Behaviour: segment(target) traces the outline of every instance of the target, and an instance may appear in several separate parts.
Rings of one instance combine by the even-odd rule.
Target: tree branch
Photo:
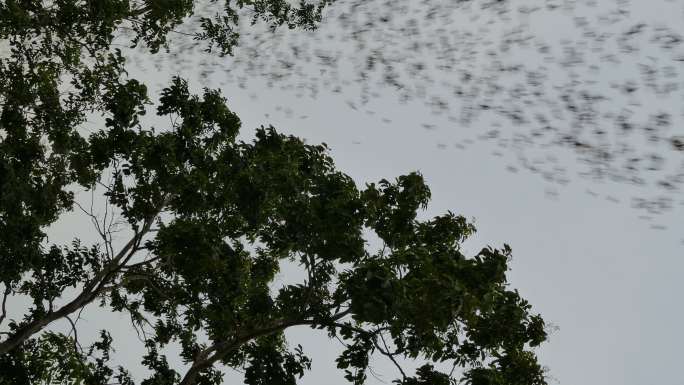
[[[3,296],[1,307],[2,314],[0,316],[0,325],[3,323],[6,317],[6,302],[11,290],[10,286],[6,283],[5,282],[6,287]]]
[[[179,385],[190,385],[194,384],[199,374],[203,371],[210,368],[215,362],[224,358],[227,354],[253,339],[273,334],[284,330],[293,326],[310,325],[317,324],[318,320],[282,320],[267,328],[254,331],[235,338],[231,341],[225,341],[214,344],[198,354],[192,366],[186,373]],[[350,310],[345,311],[332,315],[332,321],[338,320],[349,314]]]
[[[63,318],[93,301],[107,289],[106,285],[121,269],[126,262],[131,258],[133,253],[143,237],[151,227],[154,220],[158,214],[158,212],[150,218],[146,220],[141,230],[137,232],[110,262],[106,264],[100,272],[94,276],[92,280],[85,285],[81,293],[70,302],[55,311],[50,311],[43,317],[29,322],[12,334],[5,340],[0,343],[0,355],[4,354],[16,348],[33,335],[37,333],[54,321]]]

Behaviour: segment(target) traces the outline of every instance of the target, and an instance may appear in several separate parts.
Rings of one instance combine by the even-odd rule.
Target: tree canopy
[[[285,338],[284,330],[297,326],[310,326],[345,344],[335,363],[350,383],[364,384],[371,354],[384,355],[398,367],[397,384],[450,384],[460,380],[473,385],[542,385],[546,381],[533,349],[546,339],[545,323],[505,280],[512,249],[487,247],[471,257],[463,254],[460,245],[476,228],[451,212],[426,220],[418,218],[430,199],[430,191],[419,172],[359,187],[350,177],[336,169],[326,145],[308,145],[301,139],[280,134],[272,127],[259,127],[251,140],[237,140],[241,123],[219,91],[206,88],[201,96],[192,94],[186,81],[175,76],[154,104],[158,116],[170,119],[167,128],[151,128],[143,118],[153,104],[143,83],[127,76],[124,55],[111,45],[117,31],[133,30],[133,44],[142,44],[153,52],[165,47],[166,36],[192,13],[197,2],[189,1],[7,1],[0,5],[0,37],[4,45],[0,63],[0,277],[2,292],[0,320],[0,384],[135,384],[130,368],[119,366],[111,356],[115,342],[105,326],[97,340],[86,343],[78,338],[80,312],[87,306],[128,315],[132,333],[141,332],[146,353],[139,361],[151,373],[140,385],[221,384],[220,368],[241,369],[246,384],[293,384],[313,365],[304,348]],[[276,26],[313,28],[328,1],[291,6],[285,0],[224,2],[216,19],[201,19],[201,30],[194,36],[227,55],[237,42],[235,26],[242,15]],[[92,219],[100,239],[92,244],[84,241],[76,228],[71,243],[51,243],[45,232],[66,214],[73,211]],[[110,210],[103,219],[74,193],[79,189],[101,194]],[[273,280],[285,263],[298,265],[306,278],[277,287]],[[187,368],[172,367],[166,356],[168,347],[175,343]],[[402,369],[401,359],[419,359],[426,363],[413,374]],[[102,125],[88,132],[81,127],[95,115],[104,117]],[[66,334],[51,328],[58,320],[67,320],[72,330]],[[376,235],[383,247],[374,250],[367,241],[368,234]],[[25,311],[12,307],[23,299],[30,303]]]
[[[158,101],[157,114],[171,117],[172,126],[160,133],[139,123],[148,100],[144,86],[132,79],[103,95],[107,124],[62,156],[52,153],[38,179],[49,175],[54,162],[67,171],[72,181],[86,188],[104,187],[106,198],[125,221],[97,228],[102,242],[85,246],[76,237],[71,245],[48,244],[41,231],[65,210],[78,209],[95,216],[65,191],[52,186],[60,200],[49,201],[25,195],[25,185],[3,184],[3,223],[9,230],[15,217],[26,218],[36,229],[31,243],[19,233],[4,235],[1,281],[4,287],[3,304],[14,296],[30,297],[32,305],[22,318],[8,320],[0,348],[0,364],[3,383],[105,383],[115,376],[120,383],[132,383],[125,369],[108,367],[111,338],[105,329],[93,346],[82,348],[75,336],[48,331],[51,323],[62,318],[72,319],[87,303],[129,314],[134,326],[147,329],[145,342],[148,353],[140,360],[154,373],[140,384],[200,384],[221,383],[217,365],[244,369],[246,384],[293,383],[311,364],[300,347],[290,350],[282,332],[291,326],[306,325],[326,331],[331,339],[340,338],[347,346],[336,362],[352,383],[364,383],[369,354],[376,352],[393,357],[420,358],[466,368],[463,378],[474,384],[544,384],[543,372],[531,349],[545,340],[544,322],[505,281],[510,248],[487,248],[471,258],[461,254],[460,243],[475,230],[463,217],[448,213],[429,220],[417,220],[418,211],[427,205],[431,193],[417,172],[358,188],[348,176],[336,170],[325,145],[307,145],[295,137],[280,135],[271,127],[260,127],[251,143],[235,140],[241,123],[218,92],[206,89],[202,96],[191,95],[186,82],[176,77]],[[270,283],[284,261],[298,263],[306,273],[305,281],[275,289]],[[448,375],[427,364],[414,375],[403,373],[397,384],[451,383]],[[180,342],[182,358],[191,365],[185,373],[171,367],[159,351],[172,341]],[[5,159],[20,151],[22,138],[9,129],[3,142]],[[380,250],[368,250],[363,231],[374,231],[385,246]],[[124,227],[131,238],[117,249],[112,234]],[[11,197],[34,205],[12,204]],[[3,176],[12,171],[10,162]]]

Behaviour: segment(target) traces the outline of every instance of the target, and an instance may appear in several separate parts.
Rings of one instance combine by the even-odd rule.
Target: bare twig
[[[102,230],[99,225],[99,221],[96,215],[94,215],[92,205],[93,198],[91,198],[91,210],[87,211],[81,204],[76,201],[73,202],[79,210],[81,210],[84,214],[90,218],[91,222],[94,226],[99,236],[104,240],[106,253],[109,259],[111,259],[110,250],[106,245],[108,240],[105,234]]]
[[[406,379],[406,375],[403,369],[399,364],[394,357],[396,355],[395,353],[391,353],[386,342],[382,333],[378,333],[379,336],[385,349],[384,350],[378,345],[376,340],[373,341],[376,347],[381,353],[389,358],[397,368],[401,374],[403,379],[405,380]]]
[[[136,263],[128,265],[122,267],[122,269],[127,270],[135,269],[141,267],[148,265],[161,259],[161,256],[157,256],[150,259]],[[137,250],[141,250],[145,248],[143,247],[139,248]]]
[[[454,378],[452,377],[456,367],[457,367],[457,362],[458,361],[454,360],[453,364],[448,377],[450,378]]]
[[[76,323],[67,315],[63,318],[67,319],[71,326],[71,330],[67,336],[71,336],[72,331],[74,335],[73,339],[74,343],[74,349],[79,352],[83,354],[83,349],[78,340],[78,336],[77,332]]]

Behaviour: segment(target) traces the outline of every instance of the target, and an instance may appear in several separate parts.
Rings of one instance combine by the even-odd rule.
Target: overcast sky
[[[475,220],[478,232],[465,246],[470,255],[486,245],[498,247],[507,242],[514,251],[510,281],[546,320],[559,328],[539,351],[542,363],[548,367],[552,381],[564,385],[679,385],[684,383],[684,376],[679,365],[684,336],[681,329],[684,313],[680,297],[682,291],[680,273],[684,269],[681,208],[663,216],[660,221],[667,229],[652,229],[629,205],[629,196],[641,193],[632,186],[572,177],[568,185],[552,184],[524,170],[514,173],[507,171],[506,166],[515,163],[515,154],[492,155],[495,146],[480,142],[462,149],[455,145],[488,129],[486,120],[467,128],[437,120],[435,129],[425,130],[421,125],[430,115],[429,109],[417,103],[400,104],[392,94],[373,103],[373,115],[347,107],[349,95],[321,93],[314,99],[293,97],[293,92],[267,89],[264,82],[254,81],[245,89],[228,82],[222,87],[231,107],[243,120],[243,136],[248,139],[256,126],[272,123],[279,131],[306,138],[308,143],[326,142],[338,167],[356,180],[359,186],[384,178],[390,179],[417,169],[423,174],[432,190],[433,200],[425,216],[437,215],[449,210]],[[346,383],[342,372],[335,369],[334,360],[340,344],[314,335],[305,327],[287,332],[294,344],[300,343],[313,361],[313,370],[305,375],[302,385],[341,385]],[[684,14],[684,1],[635,0],[631,3],[610,1],[605,2],[630,7],[635,19],[654,20],[669,25],[680,23]],[[532,26],[552,42],[564,36],[567,20],[577,15],[563,14],[556,19]],[[116,316],[93,314],[83,322],[96,328],[110,327],[131,338],[127,322]],[[379,356],[372,363],[375,372],[388,383],[398,375],[388,361]],[[132,338],[131,343],[118,345],[123,362],[139,362],[139,347]],[[53,231],[55,237],[69,237],[74,228],[65,225]],[[220,73],[211,76],[210,87],[224,83]],[[150,80],[167,80],[171,72],[157,72]],[[663,101],[641,100],[647,110],[652,102],[654,107]],[[557,157],[572,159],[572,154],[557,152]],[[609,201],[606,196],[620,196],[620,202]],[[368,384],[381,384],[381,380],[371,377]],[[579,165],[569,171],[571,176],[582,169]],[[390,116],[392,123],[382,122]]]
[[[678,278],[682,269],[681,220],[671,215],[668,230],[652,230],[627,204],[610,202],[603,196],[595,197],[586,193],[587,188],[606,194],[617,193],[625,186],[597,185],[579,178],[563,188],[549,185],[538,176],[522,172],[514,174],[506,171],[505,164],[484,145],[458,149],[438,150],[436,142],[451,143],[458,135],[446,126],[429,133],[419,127],[419,115],[427,112],[423,109],[398,105],[388,106],[396,124],[384,125],[376,118],[345,108],[341,98],[323,96],[294,109],[309,114],[307,120],[269,119],[270,123],[282,130],[307,138],[310,143],[327,142],[337,165],[360,183],[395,177],[414,170],[422,171],[433,192],[433,200],[427,214],[434,215],[450,210],[476,220],[478,233],[467,245],[467,249],[475,252],[485,245],[500,246],[505,242],[515,251],[510,280],[546,319],[560,328],[540,351],[541,361],[550,368],[550,374],[563,385],[646,384],[682,384],[684,377],[676,364],[684,338],[680,330],[684,313],[680,304],[681,282]],[[332,344],[310,346],[303,343],[314,359],[314,369],[305,379],[304,384],[345,384],[341,374],[321,356]],[[263,100],[254,104],[233,95],[231,104],[244,120],[246,130],[263,122],[262,111],[269,108]],[[391,380],[396,373],[379,357],[376,364]],[[548,189],[559,191],[556,198],[548,193]]]

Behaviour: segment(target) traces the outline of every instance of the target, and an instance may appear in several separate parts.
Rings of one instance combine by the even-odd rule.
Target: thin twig
[[[67,336],[67,337],[71,336],[72,331],[74,335],[73,339],[74,343],[74,349],[79,352],[83,354],[83,349],[78,340],[78,336],[77,332],[76,323],[67,315],[63,318],[67,319],[71,326],[71,330]]]
[[[455,359],[454,362],[452,366],[451,370],[449,374],[449,378],[452,378],[453,373],[457,365],[457,361]]]
[[[136,268],[150,264],[162,258],[159,256],[157,256],[150,259],[133,264],[124,266],[123,265],[122,269],[127,270],[135,269]],[[144,247],[139,247],[138,250],[146,249]]]
[[[379,346],[375,340],[374,339],[374,343],[378,349],[381,353],[389,358],[398,369],[400,372],[404,380],[406,379],[406,375],[403,369],[398,363],[395,359],[394,356],[396,354],[391,353],[383,336],[382,333],[378,333],[385,349],[384,351],[380,346]]]

